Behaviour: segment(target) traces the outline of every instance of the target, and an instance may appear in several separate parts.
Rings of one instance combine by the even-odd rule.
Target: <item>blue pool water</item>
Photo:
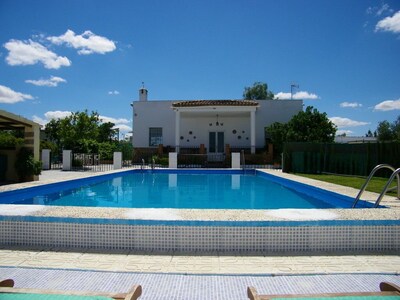
[[[95,179],[86,179],[28,189],[21,191],[0,193],[0,203],[27,204],[35,204],[59,206],[114,207],[137,208],[184,208],[207,209],[266,209],[289,208],[347,208],[351,206],[351,199],[343,196],[259,172],[255,175],[242,174],[238,172],[178,172],[173,173],[165,172],[145,172],[134,171],[115,175],[101,176]]]

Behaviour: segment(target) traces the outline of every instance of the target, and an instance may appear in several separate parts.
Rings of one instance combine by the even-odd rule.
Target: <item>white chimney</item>
[[[148,91],[144,86],[144,82],[142,88],[139,89],[139,101],[146,101],[148,100],[147,95],[148,97]]]

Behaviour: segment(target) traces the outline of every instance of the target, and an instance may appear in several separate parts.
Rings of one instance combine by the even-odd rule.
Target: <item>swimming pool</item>
[[[46,186],[41,188],[33,188],[22,191],[0,193],[0,204],[33,204],[55,206],[113,207],[126,208],[220,209],[261,209],[298,208],[304,209],[321,208],[351,208],[352,199],[339,194],[331,193],[315,188],[279,179],[261,172],[255,172],[251,174],[245,174],[241,171],[219,171],[199,170],[183,171],[149,170],[145,171],[137,170],[113,176],[101,176],[97,178]]]
[[[80,250],[145,252],[158,253],[194,253],[245,254],[266,255],[274,253],[362,253],[368,252],[379,253],[398,253],[400,249],[400,222],[398,209],[381,208],[377,209],[205,209],[137,208],[92,207],[0,204],[0,247],[44,247]],[[301,177],[280,172],[257,169],[256,176],[273,181],[302,194],[309,194],[330,203],[351,201],[357,191],[345,191],[337,187],[328,187],[325,183],[306,180]],[[10,198],[21,199],[28,193],[39,194],[45,191],[51,194],[57,191],[73,189],[115,179],[122,175],[136,172],[141,174],[142,170],[115,171],[108,174],[42,185],[30,184],[30,188],[15,189],[1,194],[2,201],[11,203]],[[222,171],[190,170],[155,170],[154,175],[172,174],[169,188],[176,190],[174,178],[181,174],[228,173],[232,175],[241,175],[243,171],[237,170]],[[231,177],[231,186],[238,187],[239,182]],[[152,173],[149,169],[142,173]],[[392,204],[398,204],[396,198]]]

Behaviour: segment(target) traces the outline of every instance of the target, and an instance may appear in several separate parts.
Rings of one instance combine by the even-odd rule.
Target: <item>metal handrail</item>
[[[386,168],[391,170],[394,172],[397,170],[389,164],[381,164],[379,165],[378,165],[372,170],[364,184],[360,190],[353,203],[352,208],[356,208],[355,207],[361,196],[365,190],[370,181],[376,172],[381,169]],[[400,198],[400,178],[398,174],[397,175],[397,186],[398,198]]]
[[[374,208],[378,207],[383,197],[386,193],[395,176],[397,176],[398,182],[398,191],[399,193],[399,178],[400,168],[399,168],[394,171],[384,187],[381,193],[376,201],[374,205]],[[398,193],[398,198],[399,198],[399,194]]]

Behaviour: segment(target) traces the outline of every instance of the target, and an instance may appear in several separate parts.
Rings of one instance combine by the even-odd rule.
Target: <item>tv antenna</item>
[[[293,89],[296,88],[297,88],[298,90],[299,86],[300,85],[293,83],[291,85],[291,100],[293,100]]]

